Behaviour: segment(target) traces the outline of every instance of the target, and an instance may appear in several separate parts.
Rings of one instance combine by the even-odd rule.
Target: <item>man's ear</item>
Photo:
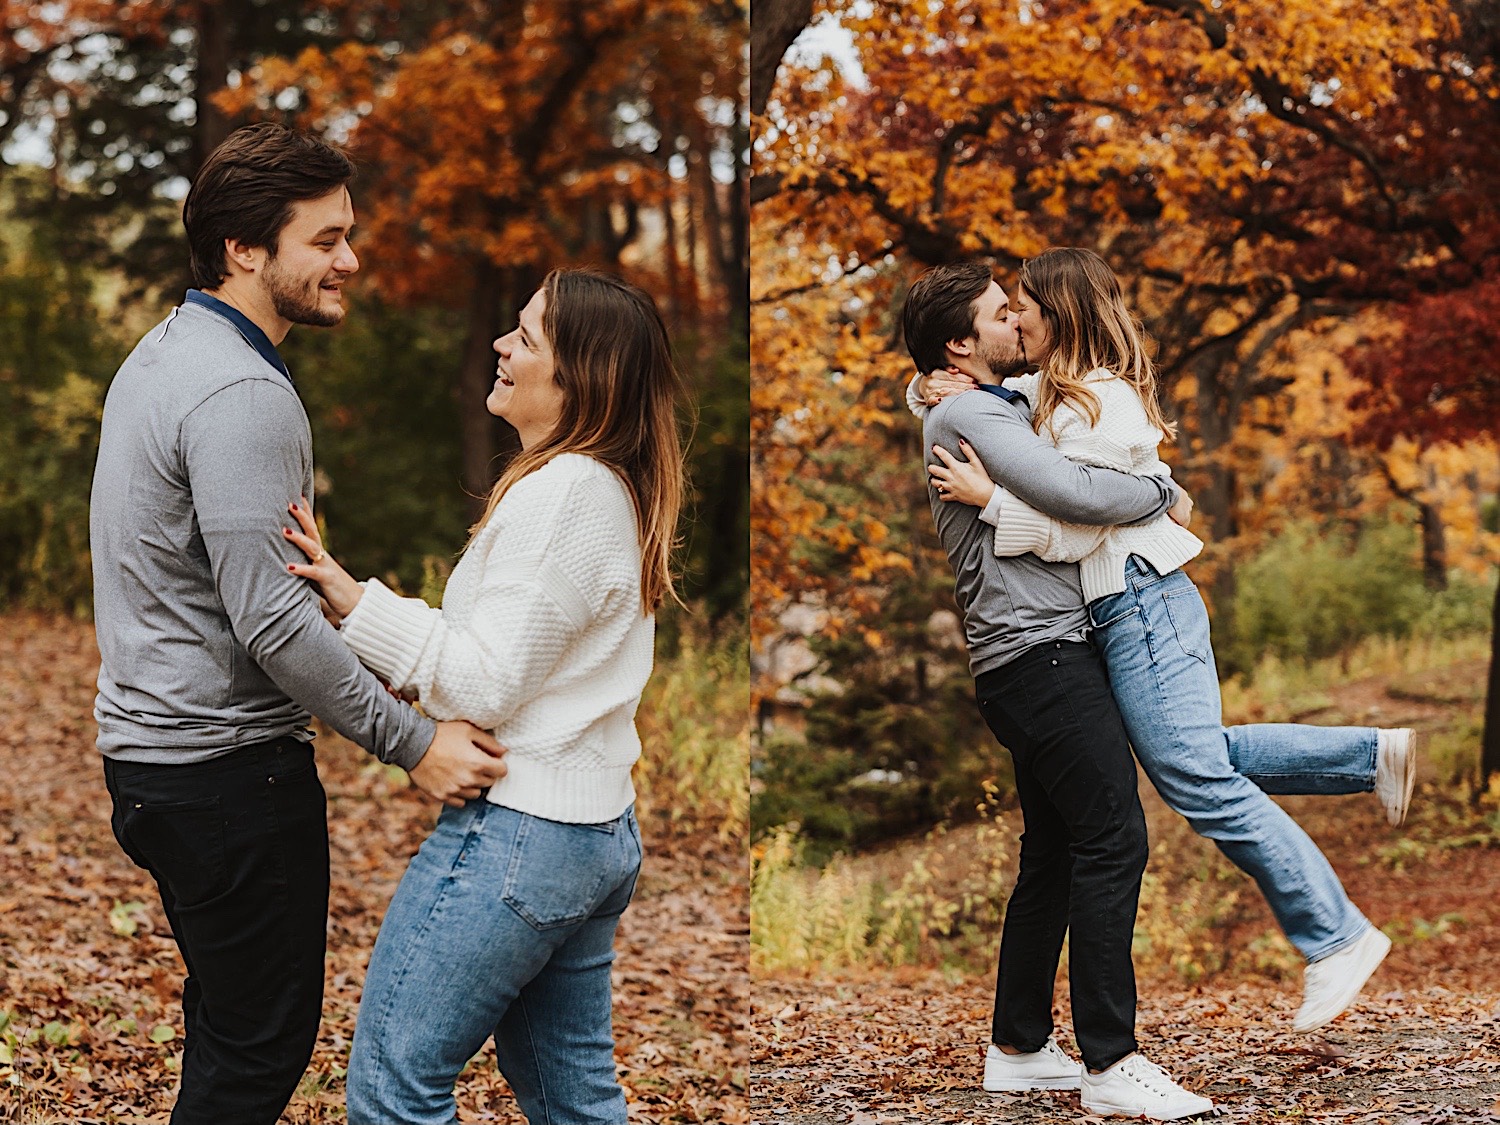
[[[949,354],[967,358],[973,354],[973,343],[972,338],[960,340],[951,340],[946,343],[945,348]]]
[[[237,265],[242,272],[255,273],[263,266],[267,251],[261,247],[251,247],[239,239],[225,238],[226,264]]]

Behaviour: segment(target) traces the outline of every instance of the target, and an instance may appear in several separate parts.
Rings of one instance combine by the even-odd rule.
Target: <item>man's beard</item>
[[[320,303],[320,282],[311,284],[310,293],[307,285],[300,286],[278,268],[275,258],[270,258],[263,274],[263,280],[277,315],[292,323],[320,327],[331,327],[340,323],[344,314],[343,309],[325,310]]]
[[[1029,366],[1024,347],[1018,336],[1018,346],[1010,350],[1004,350],[999,346],[988,348],[982,347],[977,350],[977,357],[986,364],[991,373],[1003,379],[1021,373]]]

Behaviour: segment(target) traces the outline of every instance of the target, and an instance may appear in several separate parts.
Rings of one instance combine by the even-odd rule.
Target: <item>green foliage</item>
[[[858,847],[892,835],[924,830],[949,816],[968,816],[985,780],[997,780],[1005,792],[1011,791],[1011,760],[986,728],[974,700],[973,683],[958,633],[948,631],[946,614],[933,619],[933,607],[949,596],[944,576],[919,575],[893,583],[885,600],[886,628],[878,648],[852,633],[816,643],[816,652],[839,671],[839,689],[816,694],[807,707],[805,731],[799,736],[774,734],[766,738],[756,764],[756,792],[752,799],[752,825],[757,836],[780,824],[796,824],[811,856],[821,861],[835,848]]]
[[[1494,586],[1457,573],[1444,591],[1430,591],[1424,585],[1415,531],[1407,525],[1367,522],[1352,536],[1338,529],[1321,530],[1309,521],[1295,522],[1237,569],[1233,636],[1216,636],[1215,650],[1223,673],[1249,670],[1267,654],[1283,659],[1311,660],[1336,655],[1368,637],[1435,636],[1488,631]]]
[[[948,597],[946,574],[926,579],[920,574],[890,583],[882,605],[885,644],[876,649],[851,633],[817,648],[840,685],[812,699],[802,733],[774,732],[765,738],[756,762],[751,821],[757,839],[779,825],[795,825],[808,862],[824,863],[833,852],[919,831],[948,819],[964,819],[983,780],[994,779],[1005,794],[1011,791],[1010,758],[981,722],[963,652],[931,635],[927,616]],[[1430,591],[1424,584],[1415,532],[1408,526],[1370,522],[1353,536],[1297,522],[1237,570],[1236,631],[1214,636],[1228,712],[1261,722],[1271,708],[1278,721],[1327,706],[1329,690],[1361,674],[1408,675],[1447,658],[1456,638],[1488,635],[1494,585],[1455,571],[1446,590]],[[1435,766],[1447,776],[1468,769],[1477,735],[1436,739],[1430,749]]]
[[[705,372],[684,372],[697,412],[687,452],[690,493],[683,530],[683,597],[703,604],[714,622],[728,615],[742,615],[749,581],[749,355],[743,335],[707,352]],[[703,350],[690,338],[678,343],[679,356]]]
[[[982,822],[957,836],[940,826],[926,835],[897,877],[889,880],[868,860],[839,853],[820,866],[809,864],[807,842],[789,827],[777,827],[751,849],[752,962],[759,968],[827,969],[852,965],[896,965],[943,962],[971,970],[992,962],[1011,882],[1012,835],[999,819],[998,789],[986,784],[972,811]]]
[[[118,361],[119,345],[106,327],[95,301],[91,276],[57,248],[61,232],[45,224],[22,225],[8,222],[0,226],[0,324],[6,346],[0,353],[0,604],[15,601],[85,612],[92,598],[88,545],[88,501],[105,386]],[[0,208],[44,189],[35,178],[18,176],[8,180]]]
[[[460,417],[463,409],[484,410],[483,403],[459,404],[452,393],[461,352],[462,326],[455,310],[398,310],[373,299],[362,299],[336,330],[294,329],[281,348],[312,423],[318,487],[317,511],[327,526],[329,550],[356,576],[377,575],[405,589],[421,591],[435,568],[454,561],[466,542],[469,515],[461,483]]]
[[[634,772],[641,815],[680,832],[711,830],[727,841],[745,836],[748,817],[748,761],[750,693],[747,631],[742,627],[712,634],[702,613],[677,627],[674,649],[659,643],[656,666],[642,700],[637,725],[642,741],[642,756]]]
[[[402,310],[368,297],[358,301],[343,325],[333,330],[296,328],[281,346],[313,426],[318,504],[330,548],[353,574],[376,574],[393,585],[416,591],[437,589],[465,543],[471,512],[461,484],[461,417],[484,404],[458,402],[453,391],[462,352],[465,310],[441,307]],[[116,276],[76,265],[35,199],[24,210],[38,217],[18,222],[16,196],[42,192],[40,181],[15,173],[0,198],[0,332],[7,344],[0,356],[0,601],[89,613],[92,589],[88,536],[88,502],[105,390],[140,328],[124,332],[109,326],[99,290],[120,286]],[[685,523],[684,591],[716,624],[740,616],[748,579],[747,363],[741,348],[688,343],[687,349],[708,357],[692,388],[702,398],[688,465],[694,488]],[[663,630],[675,643],[674,622],[666,619]]]
[[[951,815],[963,815],[986,779],[1000,779],[1008,792],[1011,786],[1009,757],[984,727],[974,702],[972,683],[964,674],[950,674],[914,700],[915,669],[909,664],[882,674],[852,677],[841,694],[819,696],[810,704],[805,737],[775,736],[766,739],[756,773],[757,791],[752,800],[752,822],[758,835],[777,825],[797,824],[816,857],[825,857],[834,847],[859,847],[895,835],[922,830]]]

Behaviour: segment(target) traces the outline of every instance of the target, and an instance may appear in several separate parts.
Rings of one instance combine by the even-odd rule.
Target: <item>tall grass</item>
[[[1447,676],[1442,687],[1431,687],[1428,681],[1459,664],[1483,662],[1492,650],[1489,633],[1471,632],[1457,635],[1371,636],[1337,656],[1314,661],[1265,655],[1248,675],[1232,677],[1223,684],[1224,721],[1228,724],[1297,721],[1365,723],[1365,716],[1329,714],[1335,687],[1365,679],[1387,679],[1405,692],[1452,709],[1450,721],[1424,732],[1423,753],[1427,775],[1451,785],[1477,773],[1484,690],[1482,675],[1466,681]]]
[[[905,964],[960,965],[973,972],[992,965],[1011,882],[1011,843],[1019,824],[1015,811],[1003,814],[1005,793],[990,782],[982,798],[978,828],[935,828],[918,844],[862,855],[838,854],[824,866],[811,863],[796,824],[769,831],[752,849],[752,964],[757,970],[809,972],[848,967],[887,967]],[[1486,793],[1475,792],[1474,779],[1484,686],[1455,669],[1484,659],[1490,648],[1487,634],[1366,638],[1335,657],[1310,660],[1263,657],[1251,672],[1224,684],[1225,722],[1288,721],[1300,714],[1330,708],[1335,688],[1369,677],[1444,706],[1444,718],[1424,727],[1423,777],[1438,782],[1445,798],[1430,802],[1431,825],[1411,827],[1398,846],[1374,850],[1373,859],[1391,866],[1451,848],[1494,845],[1500,838],[1500,780]],[[1227,972],[1293,980],[1302,970],[1302,957],[1272,928],[1239,948],[1225,948],[1222,929],[1243,921],[1257,894],[1225,858],[1173,816],[1152,828],[1152,861],[1143,883],[1133,946],[1136,969],[1145,977],[1173,977],[1189,983]],[[1334,712],[1317,721],[1366,721]]]
[[[690,619],[679,631],[675,651],[660,655],[642,701],[637,721],[643,752],[634,774],[641,814],[682,833],[711,829],[724,841],[744,837],[748,831],[750,692],[747,630],[737,626],[716,637]]]
[[[805,863],[803,842],[792,827],[780,827],[751,848],[752,965],[761,969],[824,970],[857,965],[895,966],[916,963],[970,961],[979,950],[987,950],[1001,922],[1009,881],[1010,835],[998,821],[998,789],[986,783],[977,830],[959,839],[940,826],[926,835],[916,856],[895,882],[870,866],[840,853],[821,868]]]

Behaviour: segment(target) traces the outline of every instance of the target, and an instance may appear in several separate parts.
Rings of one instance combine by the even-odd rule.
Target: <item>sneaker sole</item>
[[[1125,1107],[1099,1102],[1090,1102],[1081,1099],[1081,1106],[1086,1112],[1108,1116],[1120,1116],[1136,1118],[1145,1117],[1151,1120],[1170,1121],[1193,1117],[1212,1112],[1212,1105],[1203,1109],[1185,1110],[1174,1114],[1156,1113],[1137,1107]]]
[[[1052,1079],[1014,1079],[996,1083],[989,1081],[983,1082],[983,1090],[988,1093],[1064,1090],[1077,1090],[1081,1088],[1081,1080],[1075,1076]]]
[[[1373,952],[1369,955],[1358,984],[1352,989],[1342,1005],[1331,1014],[1312,1023],[1304,1023],[1294,1019],[1294,1031],[1304,1033],[1316,1030],[1332,1022],[1347,1011],[1352,1005],[1370,978],[1389,953],[1392,947],[1391,940],[1378,930],[1374,931],[1379,939],[1373,950],[1379,950],[1377,957]]]
[[[1415,730],[1410,730],[1407,742],[1403,776],[1402,797],[1398,808],[1387,810],[1388,823],[1393,827],[1399,827],[1404,821],[1407,815],[1414,790],[1417,756],[1417,735]]]

